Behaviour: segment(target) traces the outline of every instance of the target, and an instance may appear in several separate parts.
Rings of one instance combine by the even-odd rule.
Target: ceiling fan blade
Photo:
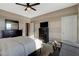
[[[19,5],[24,6],[26,7],[27,5],[22,4],[18,3],[15,4]]]
[[[31,5],[30,6],[40,5],[39,4],[41,3],[36,3]]]
[[[25,12],[27,9],[28,8],[25,8]]]
[[[30,8],[35,11],[37,10],[31,7]]]

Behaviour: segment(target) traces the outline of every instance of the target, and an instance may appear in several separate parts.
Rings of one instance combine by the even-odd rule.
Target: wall
[[[30,31],[29,36],[33,38],[34,38],[35,34],[34,33],[34,23],[30,23],[30,28],[29,33]]]
[[[1,18],[0,16],[0,31],[5,29],[5,23],[4,18]]]
[[[78,6],[78,34],[77,32],[78,36],[78,44],[79,42],[79,3]]]
[[[23,30],[23,33],[22,33],[24,37],[26,34],[26,28],[25,23],[30,23],[30,22],[29,18],[27,18],[23,16],[11,13],[0,9],[0,22],[1,26],[0,24],[0,30],[6,29],[5,28],[5,19],[7,19],[19,21],[19,29]]]
[[[54,40],[61,41],[61,19],[60,18],[56,18],[49,21],[49,37],[50,41]]]
[[[40,22],[43,22],[48,21],[49,25],[49,39],[50,41],[54,40],[61,41],[62,40],[61,35],[61,17],[66,16],[78,14],[78,6],[77,5],[70,7],[66,8],[53,12],[39,16],[32,19],[32,21],[35,25],[35,32],[34,33],[36,38],[39,38],[39,30],[38,32],[39,28]]]

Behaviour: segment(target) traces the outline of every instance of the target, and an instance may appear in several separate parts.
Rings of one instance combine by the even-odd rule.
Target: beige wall
[[[1,18],[0,16],[0,31],[5,29],[5,23],[4,18]]]
[[[62,40],[61,37],[61,17],[65,16],[78,14],[78,6],[76,5],[71,7],[70,7],[60,10],[46,14],[33,18],[32,21],[35,25],[35,37],[38,38],[39,38],[39,30],[38,32],[40,25],[39,27],[41,21],[42,22],[48,21],[49,25],[49,39],[50,41],[54,40],[61,41]]]
[[[49,21],[49,40],[55,40],[60,41],[61,39],[61,19],[60,18],[56,18]]]
[[[34,23],[30,23],[30,29],[29,33],[30,31],[29,36],[34,37]]]
[[[77,32],[78,35],[77,34],[78,37],[78,41],[77,41],[79,44],[79,3],[78,6],[78,29],[77,27],[78,31],[78,34]]]
[[[30,23],[30,22],[29,18],[27,18],[23,16],[15,14],[2,10],[0,10],[0,22],[1,26],[0,24],[0,30],[6,29],[5,28],[5,24],[4,26],[5,22],[4,20],[6,19],[15,20],[19,21],[19,29],[22,29],[23,31],[22,35],[23,34],[24,37],[26,34],[26,25],[25,27],[26,24],[24,23]]]

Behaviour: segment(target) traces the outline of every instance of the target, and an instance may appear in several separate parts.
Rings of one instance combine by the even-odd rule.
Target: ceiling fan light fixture
[[[27,7],[27,10],[31,10],[31,8],[29,7]]]

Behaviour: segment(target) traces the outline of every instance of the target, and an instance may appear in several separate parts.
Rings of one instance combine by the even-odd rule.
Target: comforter
[[[42,41],[38,39],[34,39],[33,37],[33,39],[28,37],[15,37],[13,38],[8,38],[0,39],[0,55],[3,56],[25,56],[26,54],[26,56],[35,51],[41,48],[42,44]]]

